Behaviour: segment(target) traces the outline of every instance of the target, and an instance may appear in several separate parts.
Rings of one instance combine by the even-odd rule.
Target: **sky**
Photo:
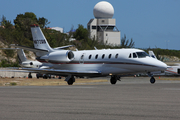
[[[127,39],[131,39],[132,38],[135,43],[135,48],[154,48],[169,49],[180,50],[180,0],[107,0],[114,8],[114,14],[113,18],[116,19],[116,26],[121,33],[122,38],[125,34]],[[90,19],[94,18],[93,9],[96,4],[103,0],[1,0],[0,9],[0,21],[3,15],[9,20],[10,20],[12,24],[14,20],[18,14],[23,14],[26,12],[32,12],[38,17],[36,18],[42,17],[46,18],[50,23],[47,27],[60,27],[64,29],[64,32],[68,32],[72,28],[77,29],[79,24],[80,24],[87,28],[87,24]]]

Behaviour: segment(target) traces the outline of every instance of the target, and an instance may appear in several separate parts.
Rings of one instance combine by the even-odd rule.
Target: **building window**
[[[116,53],[115,58],[118,58],[118,54],[117,55]]]
[[[96,26],[92,26],[92,29],[96,29]]]
[[[105,55],[104,53],[102,56],[102,59],[104,59]]]
[[[95,57],[96,60],[98,57],[98,53]]]
[[[111,54],[109,54],[109,60],[111,58]]]
[[[89,55],[89,59],[91,59],[91,56],[93,55]]]

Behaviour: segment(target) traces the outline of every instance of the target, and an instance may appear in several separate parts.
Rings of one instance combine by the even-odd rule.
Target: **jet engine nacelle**
[[[41,59],[45,59],[46,61],[50,63],[65,62],[69,62],[73,60],[74,58],[74,53],[70,50],[64,50],[60,51],[57,51],[49,53],[50,54],[42,57],[41,58]]]
[[[32,68],[37,68],[43,64],[37,61],[25,61],[19,64],[23,67]]]

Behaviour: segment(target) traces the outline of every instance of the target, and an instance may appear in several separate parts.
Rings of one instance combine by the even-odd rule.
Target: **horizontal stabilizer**
[[[63,49],[75,46],[73,45],[66,45],[68,46],[63,46],[55,48],[53,49]]]
[[[12,46],[23,49],[30,51],[37,52],[48,52],[48,50],[44,50],[35,48],[32,48],[24,46],[21,46],[14,44],[9,45]]]

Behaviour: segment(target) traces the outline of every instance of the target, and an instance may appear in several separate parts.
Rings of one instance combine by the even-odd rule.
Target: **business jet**
[[[39,62],[40,61],[28,60],[25,54],[23,49],[17,49],[17,54],[19,62],[19,64],[21,67],[32,68],[40,68],[38,67],[42,66],[43,63]]]
[[[39,62],[40,61],[28,60],[25,54],[23,49],[19,48],[0,48],[0,49],[7,50],[17,50],[17,56],[19,61],[19,65],[22,67],[33,68],[40,68],[38,67],[42,66],[43,63]]]
[[[90,77],[92,77],[111,76],[110,80],[111,84],[116,84],[117,80],[120,80],[120,76],[128,74],[145,73],[146,73],[151,77],[150,80],[151,84],[155,83],[155,79],[153,76],[152,72],[157,71],[162,71],[166,70],[167,66],[166,64],[158,60],[151,57],[145,52],[143,50],[137,49],[117,49],[87,50],[77,51],[65,50],[63,49],[72,45],[64,46],[55,49],[50,47],[46,39],[39,26],[37,25],[31,25],[31,30],[33,38],[34,48],[24,47],[26,46],[12,45],[12,46],[24,49],[35,52],[38,61],[42,63],[51,63],[52,65],[50,69],[28,68],[20,68],[20,70],[27,70],[37,72],[51,73],[59,75],[64,76],[66,77],[65,81],[67,81],[68,85],[72,85],[75,81],[75,76],[81,77],[85,76]]]
[[[31,60],[27,59],[26,55],[25,54],[23,49],[19,48],[0,48],[0,49],[13,50],[17,50],[17,56],[19,61],[19,65],[22,67],[27,68],[34,68],[45,69],[49,69],[51,66],[51,64],[46,63],[42,63],[38,61],[34,60]],[[52,76],[49,74],[37,73],[36,76],[37,78],[42,77],[45,79],[49,78]],[[31,72],[29,72],[28,77],[28,78],[32,78]]]
[[[51,68],[52,65],[49,63],[42,63],[38,61],[32,60],[28,60],[25,54],[23,49],[17,48],[17,54],[19,62],[19,64],[21,67],[30,68],[36,68],[43,69],[47,69]],[[36,76],[39,80],[39,77],[43,77],[45,79],[50,78],[52,77],[50,76],[54,74],[48,74],[47,73],[45,74],[42,72],[37,73],[37,72],[36,71],[37,75],[36,73]],[[29,72],[28,77],[28,78],[32,78],[31,72]]]
[[[28,60],[24,52],[24,50],[19,48],[18,50],[17,48],[17,54],[19,62],[19,64],[21,67],[30,68],[34,68],[45,69],[49,69],[51,66],[51,64],[46,63],[42,63],[38,61],[32,60]],[[41,77],[45,78],[43,79],[51,78],[51,75],[49,74],[44,74],[39,72],[39,73],[36,74],[37,79],[38,78]],[[31,72],[30,73],[29,71],[28,78],[32,78]]]
[[[171,66],[167,66],[167,70],[166,68],[165,73],[170,74],[176,75],[180,75],[180,64],[179,63],[175,63],[175,64]],[[153,51],[149,51],[149,55],[153,58],[157,59],[157,58]]]

